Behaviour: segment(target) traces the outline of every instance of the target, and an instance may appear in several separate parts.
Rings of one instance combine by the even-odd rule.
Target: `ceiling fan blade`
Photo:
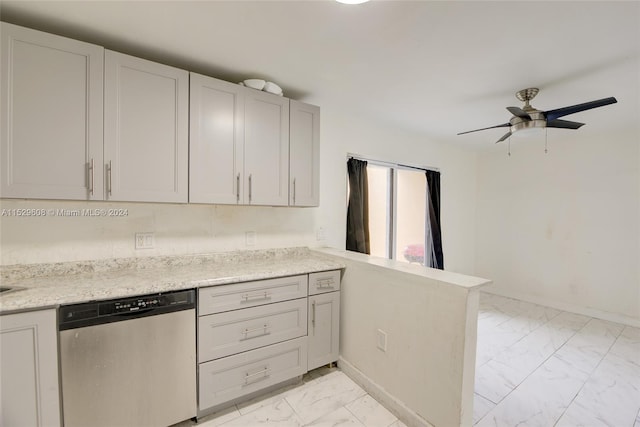
[[[511,130],[504,135],[497,141],[496,140],[496,144],[501,142],[505,140],[511,136],[512,135]]]
[[[457,135],[461,135],[474,132],[491,129],[496,128],[505,127],[509,127],[512,125],[509,123],[504,123],[502,124],[493,126],[469,131],[462,132],[457,134]]]
[[[526,120],[531,120],[531,118],[529,114],[522,109],[518,107],[507,107],[506,109],[513,115]]]
[[[556,109],[547,111],[545,114],[547,121],[553,121],[558,118],[579,112],[612,104],[617,102],[616,98],[610,97],[584,103],[566,107]]]
[[[556,128],[573,129],[577,129],[584,125],[584,123],[570,121],[558,119],[554,119],[556,120],[547,121],[547,125],[545,125],[549,128]]]

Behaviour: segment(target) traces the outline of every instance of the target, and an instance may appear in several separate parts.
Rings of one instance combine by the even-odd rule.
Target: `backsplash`
[[[0,223],[1,265],[48,263],[115,258],[130,258],[292,247],[315,247],[324,245],[324,241],[317,240],[316,208],[170,204],[27,200],[2,199],[0,203],[0,210],[3,214]],[[135,233],[149,232],[154,234],[154,249],[135,249]],[[107,216],[89,216],[87,210],[105,212]],[[255,238],[247,237],[246,232],[255,232]],[[111,209],[118,216],[108,216]]]

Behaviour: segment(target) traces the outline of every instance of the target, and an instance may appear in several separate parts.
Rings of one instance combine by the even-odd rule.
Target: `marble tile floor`
[[[473,422],[475,426],[534,427],[604,426],[621,427],[640,427],[640,329],[481,292],[479,316]],[[297,426],[337,426],[406,427],[403,423],[382,406],[337,368],[321,368],[304,375],[302,382],[235,406],[199,421],[198,427]],[[197,425],[190,420],[172,427],[188,427]]]
[[[474,405],[474,424],[479,427],[506,426],[548,427],[553,426],[590,426],[640,427],[640,329],[481,292],[479,316]]]
[[[299,427],[303,426],[316,427],[406,427],[404,424],[337,368],[320,368],[306,374],[300,383],[280,389],[261,397],[239,404],[200,420],[196,425],[192,420],[177,424],[172,427],[187,427],[191,426],[206,427],[247,427],[258,426]]]

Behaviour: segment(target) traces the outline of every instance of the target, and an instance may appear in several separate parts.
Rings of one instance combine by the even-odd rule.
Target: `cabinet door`
[[[106,191],[108,200],[127,201],[184,202],[188,201],[188,118],[189,76],[187,71],[107,50],[105,54],[105,145]]]
[[[320,108],[297,101],[290,100],[290,190],[289,205],[294,206],[319,206],[319,159],[320,151],[319,147],[320,137]]]
[[[0,197],[86,200],[103,198],[102,166],[103,126],[103,48],[89,44],[9,24],[2,22],[1,27],[0,109],[1,147]]]
[[[288,206],[289,137],[289,99],[256,90],[247,90],[245,100],[245,160],[244,165],[245,179],[246,203],[255,205]]]
[[[56,316],[55,309],[6,315],[0,317],[0,389],[0,425],[7,426],[61,426],[58,374],[58,358]]]
[[[243,179],[244,123],[244,87],[197,74],[190,73],[190,124],[189,147],[189,203],[200,203],[238,204],[244,202]]]
[[[309,297],[308,344],[308,371],[326,364],[336,361],[339,355],[339,324],[340,302],[340,292],[330,292]]]

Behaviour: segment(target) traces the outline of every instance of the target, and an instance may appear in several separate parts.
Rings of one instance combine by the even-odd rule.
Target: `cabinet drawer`
[[[309,274],[309,295],[313,295],[328,292],[336,291],[340,290],[340,270],[334,270],[323,272],[313,273]]]
[[[271,304],[240,310],[203,316],[198,318],[198,336],[199,350],[198,359],[200,363],[303,336],[307,334],[307,298],[300,299]]]
[[[303,337],[201,364],[199,366],[199,410],[202,411],[212,407],[242,396],[279,383],[303,374],[306,370],[307,364],[307,337]]]
[[[307,275],[301,275],[272,279],[201,288],[199,292],[199,316],[272,303],[305,297],[307,296]]]

